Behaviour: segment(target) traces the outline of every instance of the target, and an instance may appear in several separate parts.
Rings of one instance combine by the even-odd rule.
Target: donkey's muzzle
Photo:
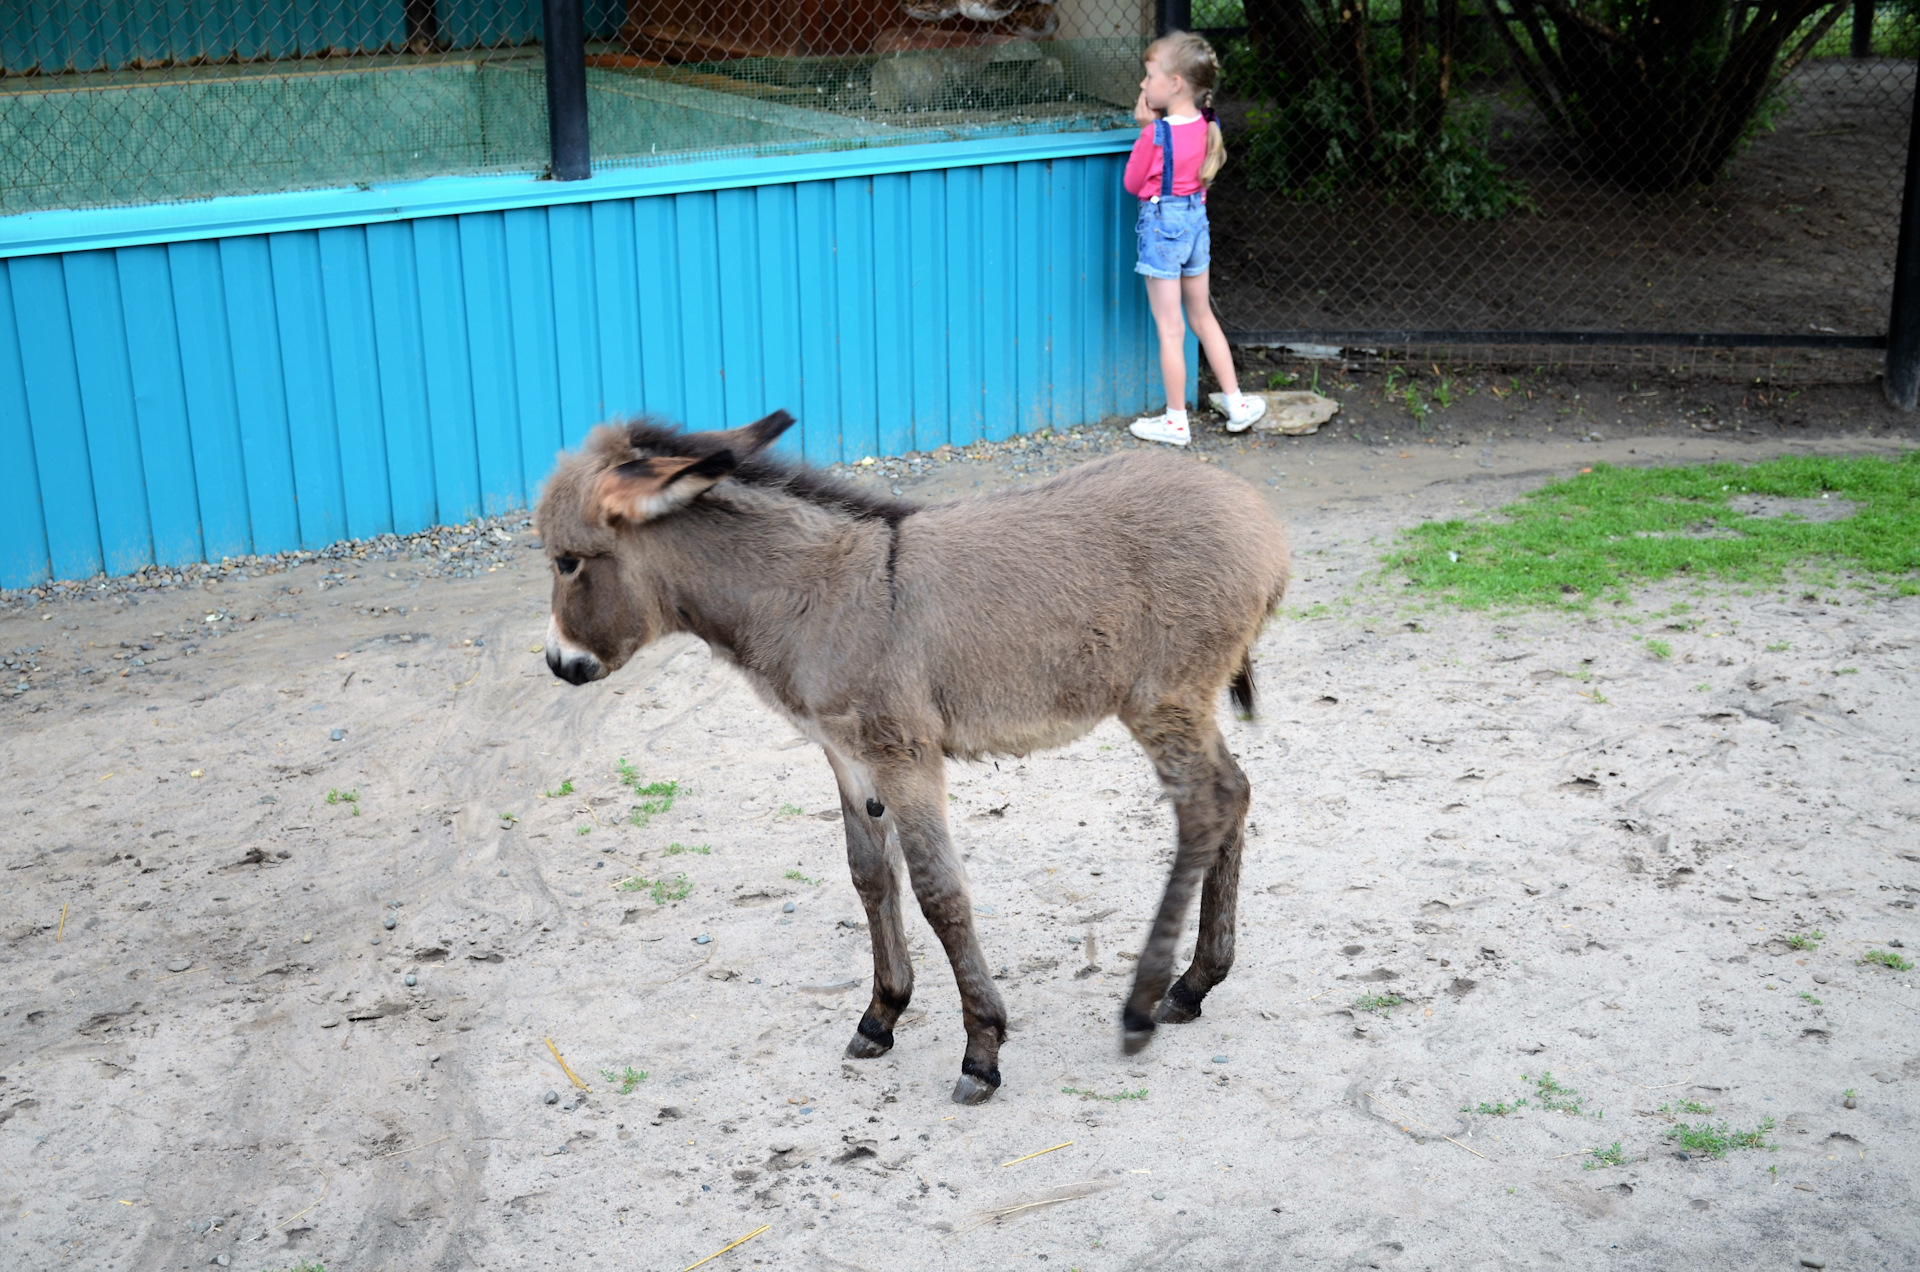
[[[606,665],[592,653],[571,646],[560,637],[556,624],[551,624],[545,646],[545,658],[550,671],[557,677],[577,686],[603,678],[609,673]]]

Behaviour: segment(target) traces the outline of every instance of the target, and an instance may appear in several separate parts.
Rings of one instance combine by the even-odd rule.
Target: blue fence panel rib
[[[30,257],[8,262],[11,300],[30,415],[32,442],[53,575],[59,579],[88,578],[102,570],[99,521],[94,493],[62,262],[60,257]]]
[[[1159,405],[1145,390],[1157,359],[1142,288],[1132,272],[1131,200],[1118,191],[1119,157],[1094,152],[937,168],[922,166],[546,205],[513,204],[367,222],[319,220],[259,233],[242,224],[171,243],[137,235],[1,260],[0,462],[10,467],[0,586],[326,543],[527,506],[560,448],[576,444],[595,421],[646,410],[697,428],[733,427],[779,407],[801,416],[782,448],[817,463],[979,440]],[[236,44],[305,38],[283,26],[238,26],[224,9],[211,16]]]
[[[563,445],[561,385],[554,322],[554,284],[547,209],[514,209],[504,214],[507,289],[515,336],[513,349],[524,501],[529,504],[538,498],[538,485]]]
[[[253,543],[239,409],[236,393],[219,243],[205,240],[167,245],[183,388],[185,396],[202,543],[208,560],[250,553]]]
[[[155,563],[173,565],[204,559],[187,403],[167,250],[159,244],[118,249],[116,253],[134,404]]]
[[[419,282],[412,223],[400,222],[365,226],[374,340],[379,351],[377,368],[393,529],[403,534],[416,532],[438,522],[435,454],[432,441]]]
[[[805,296],[799,281],[796,199],[795,185],[764,186],[754,191],[752,240],[757,245],[757,331],[751,333],[758,362],[760,410],[749,413],[755,416],[781,408],[799,417],[800,423],[781,438],[775,450],[787,459],[801,459],[807,452],[808,421],[802,399],[803,355],[799,339],[805,327],[823,320],[818,296]]]
[[[331,376],[338,430],[338,462],[344,489],[346,519],[350,536],[363,537],[391,532],[394,528],[380,372],[366,227],[329,228],[317,231]]]
[[[515,367],[515,330],[508,300],[504,212],[484,212],[458,217],[470,363],[475,444],[481,477],[481,510],[490,517],[525,504]]]
[[[581,205],[560,205],[545,210],[550,257],[551,298],[562,447],[577,446],[592,426],[610,416],[603,397],[600,347],[601,331],[597,318],[593,217],[589,207]]]
[[[793,186],[796,248],[795,265],[796,290],[802,307],[797,334],[798,406],[791,408],[799,415],[804,459],[813,464],[838,462],[843,456],[843,407],[841,393],[841,329],[834,242],[836,232],[835,185],[830,181],[803,182]]]
[[[16,585],[41,582],[51,576],[41,487],[32,436],[30,409],[6,262],[0,262],[0,586],[12,579]]]
[[[105,571],[115,574],[131,573],[152,562],[151,526],[126,341],[126,324],[114,251],[71,253],[64,258],[72,337],[99,524],[99,535]]]

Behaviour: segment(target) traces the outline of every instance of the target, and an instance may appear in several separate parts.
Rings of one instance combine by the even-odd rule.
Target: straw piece
[[[576,1088],[584,1090],[589,1089],[587,1084],[577,1077],[557,1049],[551,1038],[546,1038],[545,1041],[556,1061]]]
[[[956,1237],[990,1223],[995,1223],[1022,1212],[1086,1197],[1114,1187],[1114,1180],[1094,1178],[1062,1186],[1037,1195],[991,1207],[971,1216],[955,1227],[950,1235]]]
[[[1400,1117],[1427,1131],[1431,1132],[1431,1128],[1408,1115],[1386,1104],[1370,1093],[1366,1093],[1368,1099]],[[1442,1134],[1438,1136],[1484,1160],[1488,1160],[1485,1155],[1460,1142],[1452,1137]]]
[[[59,943],[63,939],[64,925],[68,910],[68,904],[63,903],[58,929],[56,935],[56,942]]]
[[[446,1141],[453,1138],[452,1133],[436,1140],[389,1152],[381,1155],[384,1158],[395,1156],[420,1150]]]
[[[771,1224],[763,1224],[762,1226],[710,1255],[697,1261],[681,1271],[689,1272],[712,1260],[770,1229]]]
[[[323,1186],[321,1192],[314,1202],[299,1212],[271,1228],[270,1232],[280,1230],[312,1210],[324,1199],[330,1186],[330,1180],[323,1176]]]
[[[1072,1145],[1075,1141],[1068,1141],[1001,1163],[1001,1167],[1007,1167]]]

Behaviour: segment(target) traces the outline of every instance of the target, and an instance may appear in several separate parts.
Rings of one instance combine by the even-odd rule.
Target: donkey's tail
[[[1249,652],[1243,654],[1242,663],[1230,682],[1230,692],[1238,713],[1242,719],[1252,719],[1254,714],[1254,689]]]

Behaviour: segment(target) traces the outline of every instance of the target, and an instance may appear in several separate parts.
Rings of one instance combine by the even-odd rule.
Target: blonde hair
[[[1212,117],[1213,103],[1219,68],[1217,55],[1209,43],[1200,35],[1185,31],[1173,31],[1151,43],[1143,54],[1143,60],[1155,60],[1167,75],[1181,77],[1194,92],[1196,100],[1208,117],[1207,146],[1200,173],[1201,184],[1209,185],[1227,161],[1228,155],[1218,120]]]

